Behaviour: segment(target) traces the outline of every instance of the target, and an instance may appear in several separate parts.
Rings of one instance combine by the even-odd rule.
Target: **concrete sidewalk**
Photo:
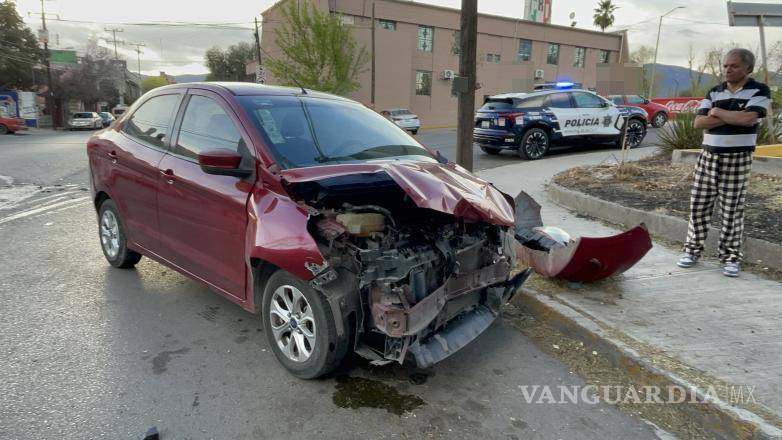
[[[776,438],[782,414],[782,321],[779,317],[782,306],[782,284],[744,272],[738,280],[723,277],[715,261],[702,261],[696,268],[685,270],[675,265],[679,252],[656,242],[654,247],[638,265],[615,279],[592,285],[578,285],[550,281],[537,277],[530,280],[526,294],[540,305],[545,303],[559,310],[558,316],[569,316],[596,328],[640,356],[652,368],[658,368],[703,390],[712,385],[719,390],[743,390],[746,405],[739,404],[735,410],[767,427],[758,438]],[[527,192],[541,204],[544,224],[560,227],[574,236],[601,236],[614,234],[620,231],[591,220],[577,216],[549,201],[545,193],[545,183],[556,173],[573,166],[604,162],[609,154],[605,152],[558,158],[551,162],[544,160],[516,164],[484,171],[478,174],[514,197],[521,189]],[[630,152],[636,157],[651,153],[650,149]],[[726,391],[725,402],[732,400]]]

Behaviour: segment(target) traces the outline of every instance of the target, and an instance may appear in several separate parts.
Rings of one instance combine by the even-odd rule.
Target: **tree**
[[[596,9],[594,9],[594,25],[601,28],[604,33],[605,29],[613,25],[615,20],[614,13],[619,7],[613,4],[611,0],[600,0]]]
[[[347,94],[359,88],[358,75],[364,71],[370,57],[365,47],[359,45],[353,37],[349,27],[341,23],[337,16],[321,12],[308,2],[297,7],[295,2],[288,2],[282,11],[284,19],[283,25],[275,30],[276,41],[284,57],[277,59],[267,57],[266,64],[272,74],[284,85],[305,87],[341,95]]]
[[[643,67],[644,65],[652,63],[654,58],[654,48],[648,46],[642,45],[637,49],[633,51],[630,55],[630,61],[637,64],[641,65]]]
[[[142,93],[145,93],[149,91],[158,87],[164,86],[168,84],[168,80],[163,76],[149,76],[151,77],[144,78],[141,85],[142,89]]]
[[[54,97],[65,101],[73,100],[82,101],[88,109],[98,102],[108,102],[111,108],[118,103],[119,92],[116,85],[121,79],[125,64],[120,64],[106,57],[96,58],[86,54],[75,67],[62,71],[52,71],[52,77]]]
[[[209,81],[251,81],[252,78],[246,74],[246,63],[255,58],[255,50],[254,46],[246,42],[241,42],[237,44],[229,46],[227,50],[222,50],[218,47],[213,47],[207,50],[205,56],[206,64],[210,71],[206,79]]]
[[[38,46],[37,39],[30,29],[26,26],[17,12],[14,3],[10,1],[2,1],[0,5],[0,88],[25,89],[34,85],[33,67],[41,62],[43,58],[43,52]]]

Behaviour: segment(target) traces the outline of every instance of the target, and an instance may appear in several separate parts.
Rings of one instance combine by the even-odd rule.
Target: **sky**
[[[107,28],[122,28],[116,39],[128,43],[142,43],[141,70],[143,74],[157,74],[160,70],[172,75],[208,73],[203,61],[204,51],[213,46],[224,48],[241,41],[253,42],[252,20],[276,1],[272,0],[224,0],[205,2],[174,0],[137,0],[126,2],[83,0],[44,0],[52,48],[72,48],[83,51],[90,37],[98,39],[100,45],[108,47],[113,53],[112,35]],[[713,46],[735,42],[753,49],[759,46],[759,35],[757,27],[740,28],[727,26],[726,0],[613,0],[620,7],[615,13],[615,24],[607,31],[628,29],[630,50],[645,44],[654,47],[659,16],[678,6],[686,6],[665,17],[662,25],[658,63],[686,66],[691,46],[695,54],[704,53]],[[575,13],[576,27],[594,30],[592,16],[598,0],[553,0],[552,24],[570,25],[569,13]],[[523,12],[524,0],[478,0],[479,12],[520,18]],[[40,14],[41,6],[40,0],[16,0],[17,10],[34,32],[41,26]],[[137,71],[137,54],[133,45],[117,44],[119,56],[126,59],[130,70]],[[782,39],[782,28],[766,28],[767,46]],[[458,8],[461,0],[414,0],[418,2]],[[753,0],[754,3],[780,3],[772,0]],[[171,22],[182,23],[175,26]]]

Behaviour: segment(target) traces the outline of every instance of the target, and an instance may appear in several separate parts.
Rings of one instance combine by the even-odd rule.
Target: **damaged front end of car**
[[[501,306],[507,302],[529,275],[529,270],[513,273],[516,261],[512,205],[504,195],[487,183],[452,165],[402,163],[319,169],[317,175],[286,175],[284,181],[286,192],[309,209],[308,229],[325,260],[323,265],[309,265],[314,277],[310,284],[328,298],[336,319],[348,322],[347,315],[353,314],[355,338],[354,351],[375,363],[402,362],[411,354],[419,367],[428,367],[450,356],[481,334],[497,318]]]

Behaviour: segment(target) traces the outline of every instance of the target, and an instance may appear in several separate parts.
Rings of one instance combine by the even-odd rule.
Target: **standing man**
[[[744,206],[752,160],[757,138],[758,121],[765,117],[770,105],[769,87],[749,77],[755,67],[755,57],[750,50],[737,48],[729,51],[724,58],[723,66],[725,81],[710,90],[700,104],[694,124],[695,128],[705,130],[701,152],[695,170],[694,184],[692,189],[688,232],[684,249],[685,254],[678,261],[678,266],[686,268],[694,266],[702,255],[704,242],[707,236],[715,200],[719,200],[721,209],[721,228],[719,240],[719,258],[723,265],[723,274],[730,277],[738,277],[740,269],[742,236],[744,224]]]

